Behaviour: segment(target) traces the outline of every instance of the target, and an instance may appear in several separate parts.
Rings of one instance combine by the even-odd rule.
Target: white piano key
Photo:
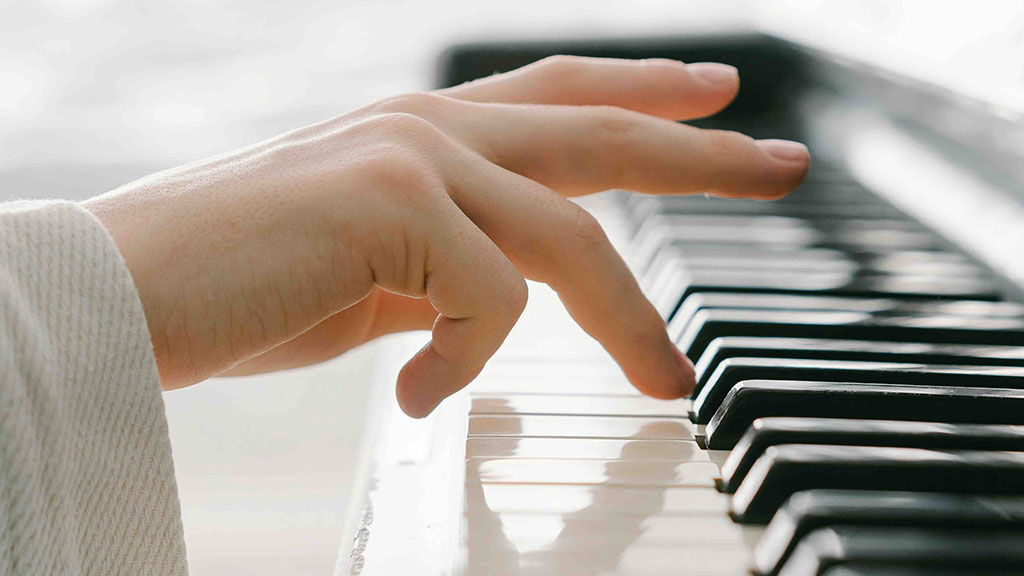
[[[730,496],[704,488],[678,487],[589,486],[583,485],[523,484],[480,484],[468,486],[466,492],[466,510],[488,513],[511,513],[595,515],[619,514],[634,515],[678,515],[727,517]]]
[[[552,380],[576,378],[583,379],[601,379],[624,378],[616,364],[607,356],[582,359],[568,360],[560,359],[556,354],[545,359],[520,357],[505,358],[498,356],[481,371],[478,380],[497,379],[521,379],[526,378]]]
[[[499,515],[467,518],[465,536],[470,574],[489,574],[506,576],[514,574],[556,574],[560,576],[603,574],[626,575],[671,574],[744,575],[750,559],[743,542],[754,536],[727,519],[658,517],[646,518],[625,517],[577,518],[554,515]]]
[[[653,440],[574,438],[523,438],[501,437],[469,437],[466,444],[466,458],[594,459],[617,459],[625,461],[659,460],[682,461],[708,460],[706,452],[700,449],[694,441],[674,440]]]
[[[470,391],[484,393],[550,393],[554,392],[562,394],[598,394],[636,396],[641,395],[628,381],[617,368],[613,370],[604,366],[543,364],[520,365],[514,364],[503,364],[492,368],[488,367],[469,387]]]
[[[631,547],[624,551],[618,560],[614,574],[634,576],[676,576],[680,575],[695,576],[749,576],[750,554],[741,532],[730,539],[712,546],[702,546],[699,542],[670,551],[658,546],[646,547]],[[558,574],[566,574],[563,570]]]
[[[642,394],[637,390],[621,375],[609,375],[603,378],[570,378],[554,379],[521,377],[502,379],[486,379],[475,381],[469,387],[470,392],[487,393],[549,393],[553,391],[563,394],[590,394],[617,395],[627,397],[639,396]]]
[[[475,576],[710,576],[749,576],[745,552],[736,553],[729,548],[713,549],[675,550],[667,553],[659,547],[636,547],[619,556],[612,552],[606,552],[599,558],[591,551],[554,552],[523,555],[502,555],[501,551],[487,550],[472,555],[466,573]]]
[[[522,484],[526,483],[645,486],[713,487],[720,474],[717,466],[710,462],[655,462],[647,461],[627,462],[616,460],[544,460],[522,459],[471,459],[466,461],[466,483],[505,483]]]
[[[573,395],[555,394],[478,394],[471,394],[471,405],[470,414],[551,414],[580,415],[683,417],[687,415],[691,403],[689,399],[661,400],[646,396]]]
[[[708,546],[733,542],[742,535],[743,526],[732,522],[726,517],[716,519],[703,516],[645,516],[607,514],[600,516],[581,516],[550,514],[493,514],[486,517],[475,512],[467,516],[468,527],[483,526],[485,522],[496,523],[500,525],[503,536],[518,549],[572,550],[589,549],[626,542],[642,545],[670,547],[688,545]],[[559,535],[554,540],[550,536],[553,532]]]
[[[614,417],[533,415],[519,416],[496,416],[470,416],[468,426],[469,436],[553,437],[584,438],[615,438],[665,440],[694,440],[695,425],[683,418]]]

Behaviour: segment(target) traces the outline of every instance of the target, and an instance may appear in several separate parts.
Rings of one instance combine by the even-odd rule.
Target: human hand
[[[803,181],[810,160],[805,147],[794,143],[753,140],[738,133],[704,130],[674,122],[713,114],[729,103],[739,87],[735,70],[724,65],[554,57],[519,70],[442,91],[400,96],[217,158],[153,175],[85,203],[109,230],[129,266],[145,310],[162,382],[167,389],[186,386],[221,373],[244,374],[317,363],[385,333],[432,328],[432,340],[400,371],[397,398],[405,413],[421,418],[477,375],[519,317],[528,297],[523,276],[552,285],[574,319],[614,357],[630,381],[643,393],[662,398],[681,397],[693,388],[692,366],[667,338],[664,324],[593,217],[565,197],[618,188],[656,194],[707,192],[726,197],[778,198]]]

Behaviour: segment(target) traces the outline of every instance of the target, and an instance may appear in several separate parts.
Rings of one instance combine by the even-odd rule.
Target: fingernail
[[[695,63],[687,66],[687,69],[705,83],[713,85],[719,85],[734,84],[738,78],[738,70],[734,67],[729,65],[717,63]]]
[[[769,139],[756,141],[758,146],[774,158],[785,161],[805,161],[809,160],[809,152],[806,146],[800,143],[786,140]]]

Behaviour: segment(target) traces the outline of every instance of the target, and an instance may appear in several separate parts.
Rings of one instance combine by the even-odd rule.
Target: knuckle
[[[390,193],[408,194],[412,193],[418,195],[422,192],[437,189],[440,179],[429,159],[416,148],[400,143],[384,142],[374,145],[370,150],[364,150],[359,165],[361,175],[370,185],[383,192]]]
[[[606,150],[616,151],[630,148],[637,144],[637,130],[639,126],[637,115],[625,109],[613,106],[596,106],[591,109],[592,119],[592,127],[591,131],[594,137],[592,141],[598,146]]]
[[[629,133],[636,125],[636,119],[635,115],[622,108],[608,105],[600,105],[591,107],[591,112],[595,123],[600,131],[606,136],[618,136]]]
[[[540,60],[530,67],[532,73],[537,75],[537,79],[541,84],[551,82],[560,85],[572,85],[579,84],[590,75],[592,75],[597,65],[594,59],[580,56],[560,55],[553,55]]]
[[[442,135],[439,129],[429,121],[419,116],[404,112],[394,112],[376,116],[366,121],[367,128],[383,135],[390,140],[412,144],[432,144],[441,139]]]
[[[638,61],[644,65],[661,68],[665,67],[677,69],[685,68],[685,64],[681,61],[667,58],[648,58]]]
[[[734,154],[753,145],[753,139],[745,134],[739,132],[726,130],[706,130],[705,132],[712,154]]]
[[[624,153],[635,148],[640,140],[637,115],[621,108],[610,106],[592,106],[587,109],[583,122],[587,127],[588,137],[580,143],[580,153],[574,156],[575,168],[580,172],[599,180],[608,187],[628,186],[632,180],[632,168],[623,161]]]
[[[554,74],[558,74],[572,71],[586,65],[588,59],[582,57],[562,54],[547,56],[535,64],[538,68]]]
[[[512,318],[512,322],[519,318],[527,305],[529,292],[527,284],[524,278],[517,273],[513,277],[508,289],[508,293],[504,301],[508,312],[508,316]]]
[[[420,116],[429,115],[451,100],[447,98],[430,92],[412,92],[390,97],[383,100],[376,105],[377,110],[381,112],[405,113]]]
[[[603,229],[595,217],[585,210],[577,206],[570,229],[573,236],[574,242],[582,254],[590,254],[602,248],[607,242],[607,238]]]

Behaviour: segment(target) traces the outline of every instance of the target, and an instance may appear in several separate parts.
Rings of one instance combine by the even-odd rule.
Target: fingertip
[[[432,413],[438,403],[431,400],[426,396],[409,373],[408,364],[400,371],[396,386],[396,399],[401,410],[408,416],[415,419],[422,419]]]
[[[686,118],[712,115],[727,107],[737,96],[740,86],[739,72],[735,67],[725,64],[708,62],[688,64],[685,69],[697,82],[696,87],[700,91],[696,94],[689,94],[690,105],[697,108],[688,112]]]
[[[413,418],[421,419],[431,414],[443,399],[436,390],[436,375],[427,374],[431,355],[430,348],[432,344],[428,343],[413,356],[403,367],[399,373],[396,384],[396,399],[401,410],[407,415]]]
[[[755,141],[756,146],[772,159],[772,171],[776,176],[774,180],[778,182],[778,187],[767,197],[771,199],[780,198],[788,194],[805,180],[809,170],[811,158],[808,148],[802,143],[787,140],[768,139]]]
[[[695,388],[696,384],[696,379],[694,366],[691,360],[677,347],[673,344],[672,348],[676,361],[679,367],[680,375],[680,389],[682,392],[681,396],[689,396]]]
[[[480,370],[471,368],[461,364],[452,364],[437,353],[433,340],[425,345],[417,354],[406,363],[399,373],[396,385],[396,399],[402,411],[410,417],[419,419],[430,415],[444,400],[464,387],[477,376]]]
[[[657,356],[660,360],[653,362],[653,355],[649,355],[645,370],[627,371],[627,377],[634,386],[645,395],[658,399],[669,400],[688,397],[695,387],[695,374],[693,366],[688,358],[666,339],[667,344],[666,348],[667,352]]]

